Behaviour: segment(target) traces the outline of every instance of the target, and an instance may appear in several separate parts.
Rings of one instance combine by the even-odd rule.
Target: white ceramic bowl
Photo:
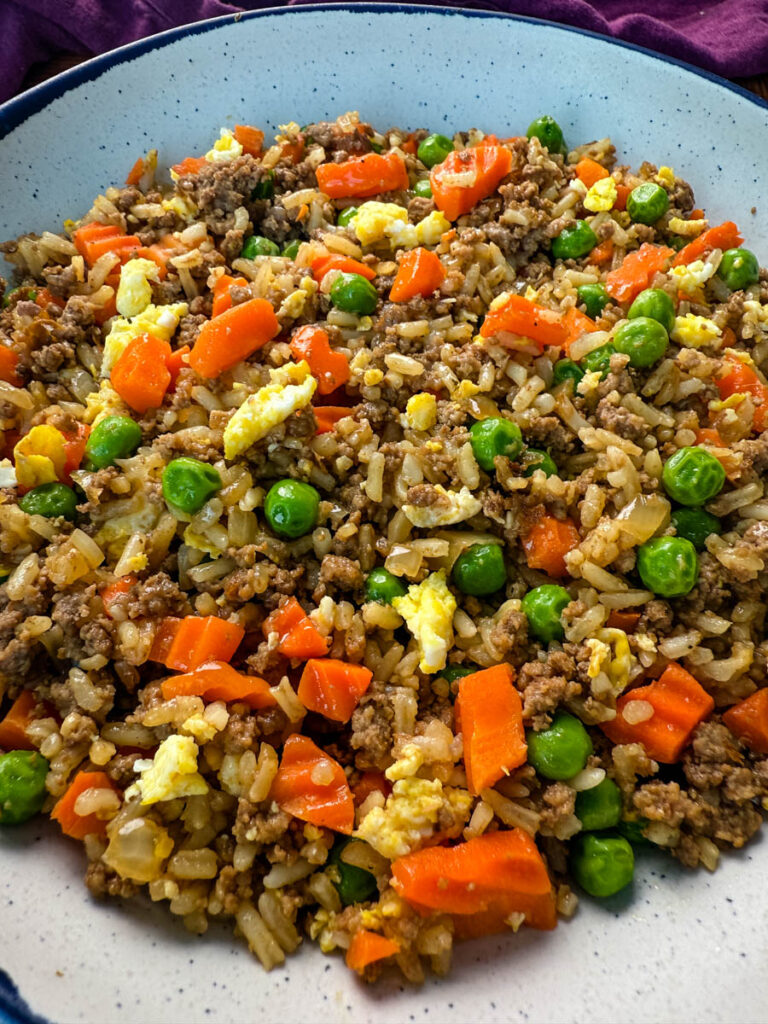
[[[768,109],[742,90],[645,51],[563,27],[480,12],[361,4],[354,7],[292,8],[222,19],[173,31],[90,61],[0,108],[0,233],[4,239],[26,230],[59,229],[64,218],[83,215],[96,193],[123,178],[138,154],[157,144],[164,165],[206,148],[221,126],[244,120],[274,130],[279,123],[330,118],[352,108],[381,128],[396,125],[447,131],[474,126],[501,134],[518,134],[540,113],[554,114],[572,144],[611,135],[622,162],[670,164],[696,187],[697,201],[716,219],[735,219],[764,264],[768,255],[768,184],[764,170]],[[386,1021],[764,1021],[768,1003],[766,849],[758,839],[743,853],[726,856],[716,875],[686,872],[660,855],[642,856],[633,891],[601,904],[584,900],[576,918],[551,933],[527,932],[460,946],[451,976],[414,991],[389,980],[372,989],[362,987],[340,961],[308,948],[268,976],[224,927],[193,938],[163,910],[148,904],[95,904],[80,884],[85,862],[80,847],[39,822],[0,835],[0,965],[10,974],[33,1010],[57,1021],[116,1022],[269,1020]]]

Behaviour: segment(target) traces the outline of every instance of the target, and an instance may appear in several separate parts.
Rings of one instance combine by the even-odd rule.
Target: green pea
[[[631,366],[638,368],[646,368],[651,366],[663,356],[667,349],[669,341],[667,331],[657,320],[646,317],[637,317],[624,323],[616,330],[613,341],[616,351],[629,356]]]
[[[553,371],[552,386],[556,387],[566,382],[572,382],[572,386],[571,390],[575,392],[579,382],[583,377],[583,372],[579,366],[571,359],[565,358],[560,360],[553,366]]]
[[[21,497],[18,503],[20,508],[29,515],[39,515],[49,518],[63,517],[73,522],[75,518],[78,500],[72,488],[62,483],[56,482],[50,482],[34,488]]]
[[[378,896],[378,889],[374,875],[370,872],[351,864],[347,864],[342,858],[342,854],[345,849],[359,841],[344,838],[336,841],[328,859],[328,864],[336,868],[340,880],[333,882],[343,906],[347,906],[371,900]]]
[[[205,504],[222,486],[222,481],[219,473],[213,466],[191,457],[184,456],[173,460],[164,468],[162,475],[162,490],[164,498],[171,507],[189,515],[197,513]]]
[[[675,322],[675,305],[669,294],[662,289],[650,288],[640,292],[631,305],[627,314],[630,320],[637,318],[649,318],[661,324],[669,334],[672,330]]]
[[[448,683],[452,683],[458,679],[474,674],[480,670],[477,666],[459,665],[449,665],[439,673],[438,678],[444,678]]]
[[[498,456],[505,456],[513,460],[523,449],[524,445],[520,428],[515,422],[502,417],[490,417],[473,424],[470,430],[470,442],[474,456],[481,468],[490,473],[495,469],[494,459]]]
[[[551,153],[564,155],[567,151],[562,130],[558,123],[550,115],[544,115],[534,120],[529,126],[526,133],[528,138],[536,137]]]
[[[592,350],[583,357],[581,361],[582,366],[586,372],[591,372],[600,371],[602,380],[606,378],[610,370],[610,361],[616,350],[613,343],[609,342]]]
[[[668,495],[679,504],[689,506],[701,506],[720,492],[725,482],[725,471],[719,460],[703,447],[683,447],[667,460],[662,471],[662,483]]]
[[[575,813],[581,822],[583,831],[592,831],[610,828],[617,826],[621,820],[622,810],[622,801],[620,789],[611,779],[606,777],[596,787],[577,793],[575,804]]]
[[[559,471],[557,465],[547,452],[534,448],[528,447],[519,460],[523,466],[523,477],[531,477],[535,471],[540,470],[544,472],[546,477],[557,475]]]
[[[632,881],[634,873],[634,855],[630,843],[619,834],[590,832],[577,836],[573,842],[570,863],[571,872],[579,885],[591,896],[601,898],[609,897],[617,893]]]
[[[699,575],[699,563],[695,548],[689,540],[681,537],[671,537],[667,536],[653,539],[640,546],[637,552],[637,569],[643,583],[646,588],[659,596],[668,598],[683,596],[689,593],[696,583]]]
[[[645,846],[649,845],[649,840],[643,835],[643,829],[649,824],[648,819],[641,817],[635,818],[623,818],[618,824],[617,828],[620,834],[632,844],[637,845]]]
[[[706,539],[712,534],[719,534],[721,530],[720,519],[701,508],[679,508],[672,512],[671,519],[676,531],[676,535],[690,541],[697,550],[702,550],[706,545]]]
[[[12,750],[0,756],[0,825],[13,825],[23,823],[39,813],[45,800],[46,794],[45,782],[50,764],[38,751]]]
[[[100,469],[113,465],[117,459],[126,458],[134,454],[141,443],[142,435],[139,425],[129,416],[112,415],[104,418],[93,428],[86,442],[85,455],[93,468]]]
[[[461,553],[454,564],[452,572],[452,579],[457,588],[463,593],[476,596],[482,596],[494,593],[503,587],[507,581],[507,571],[502,549],[500,545],[492,543],[488,544],[474,544]]]
[[[672,235],[667,239],[667,243],[674,251],[678,252],[684,248],[688,244],[689,240],[682,236],[676,235]]]
[[[755,255],[749,250],[742,248],[735,248],[724,251],[718,270],[718,274],[732,292],[744,289],[750,285],[759,282],[759,264]]]
[[[348,226],[358,213],[358,208],[355,206],[349,206],[342,210],[337,217],[337,225],[343,227]]]
[[[269,169],[263,176],[252,191],[251,196],[251,200],[269,200],[273,198],[274,193],[275,172]]]
[[[577,220],[574,224],[566,226],[556,238],[552,240],[551,247],[552,256],[556,259],[564,260],[571,259],[577,259],[589,253],[598,243],[597,237],[588,223],[583,220]]]
[[[566,589],[556,584],[545,584],[528,592],[521,601],[521,609],[527,618],[530,632],[537,638],[545,643],[562,640],[565,634],[561,621],[561,614],[571,601],[571,597]]]
[[[432,198],[433,194],[431,184],[428,178],[418,180],[414,185],[413,191],[416,196],[427,198]]]
[[[305,535],[313,529],[317,522],[319,506],[319,494],[314,487],[306,483],[291,479],[285,479],[273,484],[265,498],[264,510],[266,518],[272,530],[280,536],[293,539]]]
[[[652,225],[666,213],[669,207],[669,197],[666,191],[656,183],[646,182],[633,189],[627,198],[626,209],[632,221],[647,225]]]
[[[241,257],[247,259],[253,259],[260,256],[275,256],[280,255],[280,250],[276,243],[263,236],[254,235],[246,240],[241,252]]]
[[[421,141],[418,147],[417,154],[419,160],[426,166],[430,168],[443,162],[454,149],[453,141],[444,135],[438,134],[431,134]]]
[[[603,309],[611,300],[609,295],[605,287],[602,283],[596,283],[592,284],[587,284],[577,287],[578,301],[584,305],[587,315],[594,319],[598,318],[601,314]]]
[[[299,248],[301,244],[301,240],[294,240],[283,248],[282,255],[292,260],[295,260],[298,254]]]
[[[405,596],[406,589],[399,579],[385,568],[378,568],[371,571],[368,576],[365,583],[366,596],[368,600],[384,604],[391,604],[393,598]]]
[[[336,307],[344,311],[364,315],[372,314],[376,308],[378,297],[375,287],[364,277],[358,274],[350,273],[340,273],[334,281],[330,291],[330,299]]]
[[[563,780],[572,778],[584,768],[593,749],[591,740],[587,731],[579,719],[565,712],[560,711],[555,714],[551,727],[539,732],[531,731],[527,732],[528,761],[540,776],[553,780]]]

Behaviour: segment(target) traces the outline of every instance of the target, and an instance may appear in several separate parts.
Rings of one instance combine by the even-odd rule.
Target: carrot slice
[[[117,789],[104,771],[81,771],[76,775],[63,795],[55,805],[51,813],[51,818],[57,821],[65,835],[82,840],[89,834],[105,835],[107,823],[95,814],[79,815],[75,809],[77,798],[88,789],[109,789],[116,793]]]
[[[0,723],[0,748],[7,750],[34,750],[35,746],[26,735],[26,727],[34,720],[37,703],[35,696],[31,691],[23,690],[13,703],[5,716]]]
[[[409,185],[408,174],[402,157],[393,150],[384,154],[372,153],[340,163],[326,163],[319,166],[316,171],[318,186],[322,192],[331,198],[360,197],[372,196],[384,192],[407,189]]]
[[[0,345],[0,380],[17,387],[21,386],[22,382],[17,373],[18,359],[17,353],[4,345]]]
[[[735,222],[728,221],[719,225],[713,226],[704,232],[678,252],[673,261],[673,266],[686,265],[696,260],[704,258],[716,248],[724,250],[739,247],[744,240]]]
[[[312,261],[311,266],[312,275],[317,282],[321,282],[326,273],[332,270],[338,270],[344,273],[353,273],[364,277],[368,280],[373,280],[376,276],[375,272],[370,266],[350,257],[335,255],[329,255],[319,257]]]
[[[203,324],[189,358],[190,366],[203,377],[215,378],[262,347],[278,333],[279,325],[271,304],[266,299],[256,298],[237,305]]]
[[[298,689],[299,698],[308,710],[316,712],[333,721],[344,722],[349,721],[361,697],[368,688],[373,676],[373,672],[363,666],[349,664],[339,660],[326,658],[308,660],[303,671]]]
[[[235,277],[225,274],[218,278],[215,285],[213,294],[212,315],[213,318],[217,317],[232,307],[232,299],[230,291],[232,286],[246,287],[248,283],[246,279],[240,276]]]
[[[642,614],[637,612],[621,611],[613,609],[608,616],[607,625],[610,628],[617,628],[628,634],[634,633]]]
[[[235,124],[233,132],[234,138],[243,148],[243,152],[255,156],[261,156],[264,139],[264,132],[259,129],[249,125],[245,125]]]
[[[181,620],[169,645],[163,663],[169,668],[184,672],[193,670],[208,662],[214,661],[229,662],[243,638],[245,631],[239,624],[221,619],[215,616],[188,616]]]
[[[348,416],[352,415],[353,410],[349,407],[345,406],[313,406],[312,408],[315,415],[316,423],[316,434],[321,434],[332,431],[339,420]]]
[[[99,593],[101,597],[105,613],[111,618],[111,614],[110,607],[116,598],[129,592],[138,583],[138,579],[134,574],[129,574],[116,579],[100,589]]]
[[[478,202],[494,193],[502,180],[510,171],[512,164],[512,155],[509,149],[501,146],[486,145],[458,151],[452,151],[444,161],[431,169],[430,180],[435,205],[452,221],[469,212]]]
[[[758,754],[768,754],[768,686],[756,691],[751,695],[726,711],[722,716],[724,724],[754,752]]]
[[[399,268],[390,291],[390,300],[394,302],[405,302],[419,295],[425,297],[432,295],[442,283],[446,273],[438,255],[434,251],[419,247],[403,254],[399,262]]]
[[[768,425],[768,387],[758,376],[754,369],[737,358],[726,355],[725,360],[728,364],[725,374],[717,379],[716,383],[722,400],[736,394],[745,394],[750,396],[755,406],[755,410],[753,418],[753,428],[758,431],[763,431]]]
[[[179,163],[172,166],[172,170],[180,177],[192,176],[198,174],[208,163],[204,156],[199,157],[186,157]]]
[[[287,657],[305,659],[324,656],[328,651],[329,640],[320,633],[295,597],[290,597],[287,601],[269,615],[263,625],[263,634],[267,639],[270,633],[275,632],[279,635],[278,651]]]
[[[646,686],[636,688],[623,695],[617,702],[616,718],[600,726],[613,743],[620,744],[638,742],[643,745],[649,757],[664,763],[676,763],[696,726],[713,711],[714,701],[693,676],[675,662],[668,665],[659,679]],[[624,718],[623,711],[630,702],[646,701],[653,709],[652,715],[644,721],[631,723]]]
[[[166,357],[166,367],[171,376],[171,383],[169,387],[170,392],[174,391],[178,376],[182,369],[189,365],[188,357],[191,350],[189,345],[185,345],[173,351]]]
[[[592,187],[596,182],[609,176],[609,171],[596,161],[588,157],[584,157],[575,165],[574,170],[577,177],[585,184],[588,189]]]
[[[300,735],[291,735],[285,743],[281,762],[269,796],[286,812],[301,820],[346,834],[351,834],[354,823],[354,804],[352,794],[343,769],[340,764],[324,752],[310,738]]]
[[[177,696],[198,696],[210,702],[220,700],[227,702],[239,701],[247,704],[256,711],[276,705],[276,699],[272,694],[268,683],[260,677],[246,675],[238,672],[225,662],[219,661],[211,661],[201,665],[193,671],[186,674],[169,677],[161,683],[162,696],[167,700]]]
[[[456,703],[456,710],[463,738],[464,761],[470,794],[477,795],[527,760],[527,748],[522,718],[522,702],[513,682],[515,672],[510,664],[501,664],[466,676],[459,681],[459,691]]]
[[[171,375],[165,363],[172,353],[169,343],[151,334],[143,334],[130,341],[112,368],[110,375],[110,380],[113,388],[132,409],[140,413],[160,406],[171,382]]]
[[[138,184],[144,172],[144,157],[138,157],[128,174],[125,180],[125,185],[132,186]]]
[[[567,354],[571,344],[585,333],[591,333],[599,330],[594,320],[589,317],[575,307],[571,307],[564,315],[562,319],[563,324],[566,328],[567,334],[563,347]]]
[[[537,343],[541,352],[546,345],[561,346],[566,342],[568,331],[560,314],[520,295],[507,293],[492,302],[479,333],[484,337],[492,337],[500,332],[508,332],[528,338]]]
[[[668,260],[674,253],[673,249],[644,242],[639,249],[626,255],[620,266],[607,274],[605,282],[606,288],[610,295],[620,303],[631,302],[640,292],[648,287],[655,274],[664,270]]]
[[[559,520],[552,516],[546,515],[535,522],[522,539],[522,544],[529,568],[542,570],[552,577],[558,578],[568,574],[564,556],[579,545],[581,539],[577,528],[571,519]]]
[[[608,238],[594,247],[589,254],[589,261],[595,265],[600,266],[610,261],[612,257],[614,249],[614,244],[612,239]]]
[[[164,664],[182,622],[181,618],[168,616],[161,620],[158,624],[150,651],[147,659]]]
[[[312,374],[318,381],[318,393],[323,394],[331,394],[349,380],[351,373],[348,360],[344,354],[331,349],[329,336],[325,330],[317,326],[307,325],[298,329],[294,334],[290,343],[291,352],[297,360],[306,360]]]
[[[113,225],[105,225],[97,222],[93,222],[83,226],[75,231],[72,237],[76,248],[90,266],[101,256],[109,252],[113,252],[119,256],[122,262],[126,262],[136,250],[141,247],[141,241],[138,236],[122,234],[119,228]]]
[[[377,933],[362,929],[355,933],[346,954],[346,965],[361,974],[369,964],[388,958],[398,953],[400,948],[397,943]]]
[[[386,798],[391,792],[391,785],[383,773],[374,771],[364,772],[353,791],[354,801],[356,806],[362,804],[372,792],[379,792]]]

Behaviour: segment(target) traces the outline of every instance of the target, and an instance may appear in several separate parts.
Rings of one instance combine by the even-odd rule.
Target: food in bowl
[[[411,981],[448,970],[454,940],[528,926],[547,930],[575,912],[579,892],[603,900],[627,887],[644,846],[664,847],[686,866],[715,869],[721,850],[744,845],[759,829],[768,792],[768,711],[764,636],[768,445],[768,278],[732,221],[713,225],[669,166],[620,166],[608,138],[569,149],[555,120],[542,116],[520,137],[375,130],[350,113],[334,122],[284,126],[271,147],[255,127],[225,128],[206,155],[184,159],[161,184],[154,150],[62,232],[24,236],[1,247],[17,276],[0,313],[0,398],[2,402],[0,654],[0,824],[12,827],[44,812],[85,848],[87,885],[95,894],[129,897],[143,887],[199,934],[216,918],[229,918],[267,969],[309,937],[371,981],[391,962]]]

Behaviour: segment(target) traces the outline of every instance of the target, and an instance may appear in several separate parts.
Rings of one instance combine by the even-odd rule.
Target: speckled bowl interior
[[[280,123],[331,118],[351,108],[383,129],[393,124],[447,131],[474,126],[501,134],[518,134],[539,113],[553,113],[573,143],[610,135],[623,163],[668,163],[695,186],[697,202],[716,219],[735,219],[762,263],[768,259],[768,179],[764,173],[768,110],[745,93],[665,59],[575,30],[482,12],[358,5],[352,11],[341,7],[286,9],[211,22],[161,35],[96,59],[0,108],[0,233],[4,239],[30,229],[59,229],[64,218],[83,215],[95,194],[123,178],[138,154],[157,145],[163,165],[204,149],[222,126],[245,120],[273,131]],[[689,873],[657,854],[642,855],[633,889],[605,903],[583,902],[576,917],[552,933],[525,932],[460,946],[451,977],[409,990],[392,978],[369,990],[357,982],[340,962],[308,947],[268,976],[226,927],[193,938],[161,908],[140,901],[122,907],[92,902],[81,882],[85,862],[81,849],[47,824],[33,823],[0,835],[0,962],[34,1011],[56,1021],[116,1022],[269,1020],[384,1021],[761,1021],[768,1011],[766,845],[758,839],[744,852],[727,856],[715,876]]]

